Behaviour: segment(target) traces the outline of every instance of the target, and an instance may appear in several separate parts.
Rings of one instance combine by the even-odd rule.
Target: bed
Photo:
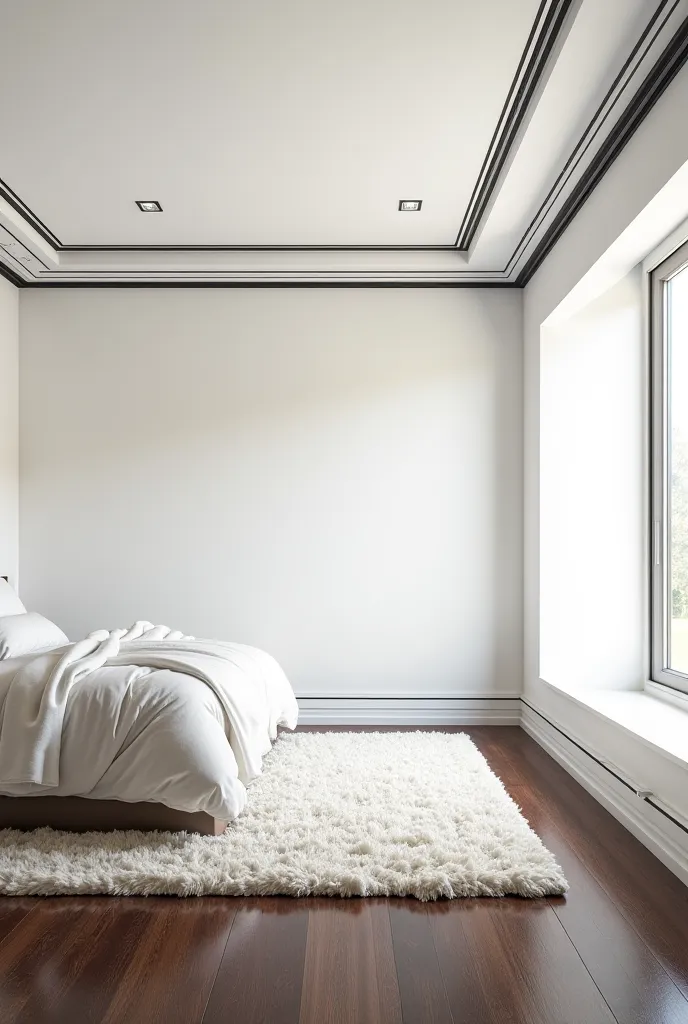
[[[46,826],[72,831],[126,829],[192,831],[215,836],[244,809],[248,785],[261,773],[262,760],[281,728],[295,728],[298,712],[294,694],[279,664],[266,653],[244,645],[194,638],[141,620],[128,629],[96,631],[74,644],[52,622],[26,610],[5,580],[0,580],[0,828],[31,829]]]

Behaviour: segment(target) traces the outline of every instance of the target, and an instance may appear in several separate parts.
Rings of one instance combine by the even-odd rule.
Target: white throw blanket
[[[224,711],[226,734],[237,761],[239,781],[246,785],[260,773],[262,757],[267,751],[280,723],[292,728],[296,725],[297,705],[287,681],[268,684],[280,687],[279,700],[265,691],[268,685],[264,679],[259,685],[264,691],[258,693],[255,675],[246,670],[252,666],[252,648],[216,641],[200,640],[142,621],[127,630],[99,631],[68,647],[38,655],[20,666],[10,682],[2,709],[0,728],[0,779],[4,785],[29,784],[50,788],[59,787],[61,742],[68,698],[74,687],[88,685],[89,675],[104,666],[138,666],[149,669],[167,669],[194,677],[212,689]]]

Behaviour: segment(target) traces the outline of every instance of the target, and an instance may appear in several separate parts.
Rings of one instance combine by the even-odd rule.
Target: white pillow
[[[0,617],[26,613],[26,609],[16,593],[9,583],[0,577]]]
[[[21,614],[12,614],[0,617],[0,660],[7,659],[56,648],[69,644],[68,638],[57,625],[35,611]]]

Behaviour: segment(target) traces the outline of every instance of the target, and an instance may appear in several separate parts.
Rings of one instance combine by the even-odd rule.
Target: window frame
[[[650,681],[667,687],[679,694],[688,694],[688,675],[668,667],[670,630],[670,576],[668,563],[669,545],[668,497],[669,483],[669,423],[668,324],[667,283],[688,266],[688,241],[685,241],[650,271],[650,494]]]

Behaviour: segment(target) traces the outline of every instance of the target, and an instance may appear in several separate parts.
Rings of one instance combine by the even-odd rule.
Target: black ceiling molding
[[[542,0],[535,21],[487,152],[454,245],[463,252],[469,249],[489,204],[503,169],[526,116],[532,99],[542,78],[550,56],[557,41],[573,0]]]
[[[688,17],[686,17],[648,75],[644,80],[557,214],[538,245],[519,273],[516,280],[518,285],[525,286],[535,273],[571,222],[630,140],[648,114],[688,59]],[[677,125],[677,131],[685,130]]]
[[[3,223],[0,227],[8,234],[35,259],[47,270],[51,269],[49,265],[38,255],[21,239],[9,228]],[[12,255],[9,252],[8,255]]]
[[[456,277],[438,277],[434,272],[400,271],[391,281],[388,277],[380,280],[360,279],[360,270],[340,271],[335,279],[324,278],[322,273],[317,272],[312,276],[306,273],[294,274],[283,280],[275,279],[273,271],[256,272],[247,280],[227,278],[227,270],[206,270],[202,279],[196,270],[172,270],[165,271],[155,270],[153,279],[146,277],[144,271],[134,276],[130,272],[122,271],[115,277],[112,271],[98,270],[85,272],[83,277],[77,277],[78,272],[67,270],[55,270],[42,279],[35,278],[24,282],[25,286],[48,287],[255,287],[463,287],[517,287],[516,283],[506,280],[500,272],[486,272],[478,278],[466,273],[463,280]]]
[[[31,225],[36,232],[55,249],[61,249],[61,243],[57,237],[33,212],[5,182],[0,179],[0,196]]]
[[[146,272],[99,270],[89,271],[65,270],[55,270],[50,273],[50,280],[57,280],[61,277],[78,282],[82,280],[87,281],[99,276],[132,281],[150,279]],[[186,278],[201,279],[211,278],[232,280],[231,271],[224,269],[210,270],[201,272],[191,269],[171,269],[169,270],[153,270],[149,272],[156,279],[172,278],[182,280]],[[453,282],[457,280],[456,276],[448,276],[453,272],[441,272],[404,270],[399,272],[370,271],[368,277],[377,275],[382,279],[392,276],[395,281],[401,281],[405,278],[415,281],[426,280]],[[328,279],[328,275],[336,275],[337,279],[366,279],[363,275],[366,271],[356,270],[297,272],[287,270],[288,280]],[[483,273],[470,271],[460,274],[468,283],[481,282],[500,284],[511,283],[499,272],[487,271]],[[235,277],[250,274],[247,280],[274,279],[275,271],[234,271]]]
[[[156,246],[142,245],[67,245],[59,247],[62,252],[92,252],[96,251],[115,252],[137,252],[141,251],[152,252],[168,251],[175,252],[300,252],[345,252],[352,251],[356,252],[369,251],[375,252],[386,251],[443,251],[456,252],[455,245],[428,245],[424,246],[402,245],[365,245],[361,246],[349,245],[252,245],[234,246],[212,245],[160,245]]]
[[[606,121],[634,83],[634,78],[651,48],[681,0],[667,0],[661,0],[639,39],[599,105],[548,193],[525,230],[503,270],[504,275],[509,275],[537,230],[541,225],[558,197],[564,189],[582,159],[602,129]],[[605,107],[635,60],[635,66],[605,113]]]
[[[0,276],[4,278],[17,287],[24,287],[27,283],[24,279],[20,277],[9,267],[0,260]]]
[[[21,270],[28,271],[28,269],[23,261],[22,261],[13,253],[3,248],[2,251],[9,257],[12,262],[9,264],[5,264],[5,268],[11,272],[16,273],[16,268],[20,268]]]
[[[48,288],[85,288],[154,289],[158,288],[181,289],[205,289],[209,288],[246,289],[260,288],[279,289],[301,288],[306,289],[362,289],[372,288],[431,289],[441,288],[459,289],[520,288],[516,282],[500,282],[482,281],[472,282],[450,281],[407,282],[401,281],[361,281],[357,282],[349,281],[272,281],[268,282],[260,281],[141,281],[66,282],[48,279],[44,281],[21,282],[18,286],[41,289]]]

